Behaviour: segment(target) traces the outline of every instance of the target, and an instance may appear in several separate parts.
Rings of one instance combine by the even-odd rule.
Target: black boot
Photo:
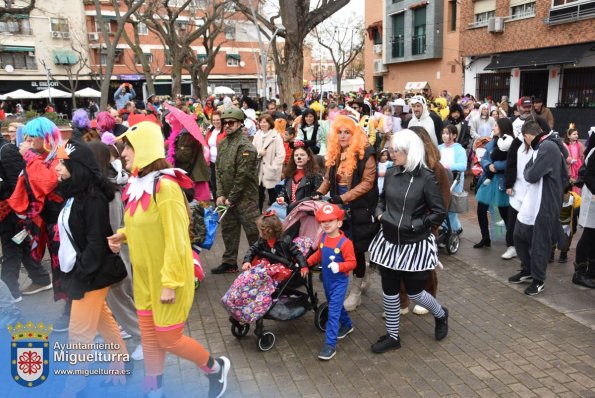
[[[575,272],[571,281],[575,284],[583,286],[590,288],[595,289],[595,278],[590,277],[589,268],[595,268],[595,265],[591,265],[587,262],[582,263],[574,263],[575,268]]]
[[[442,318],[435,318],[435,338],[439,341],[443,339],[447,336],[448,332],[448,321],[449,313],[447,308],[443,306],[442,307],[444,311],[444,314]]]
[[[482,238],[480,242],[474,245],[473,248],[479,248],[490,247],[491,245],[491,240],[488,238]]]
[[[567,254],[567,252],[561,252],[558,261],[558,263],[567,263],[568,259]]]

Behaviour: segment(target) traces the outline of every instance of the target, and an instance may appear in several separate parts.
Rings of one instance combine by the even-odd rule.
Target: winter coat
[[[283,140],[280,134],[276,130],[271,129],[265,138],[262,130],[258,130],[255,135],[253,140],[253,144],[257,151],[257,157],[259,162],[258,169],[258,183],[268,189],[274,188],[281,180],[281,176],[285,157],[285,149]],[[266,151],[263,157],[259,154],[262,150]]]
[[[9,198],[15,189],[20,173],[25,168],[25,163],[16,146],[15,146],[2,137],[0,137],[0,177],[2,180],[0,183],[0,200],[5,200]],[[0,233],[16,233],[17,222],[17,218],[13,211],[0,223]]]
[[[67,286],[68,294],[72,299],[81,299],[86,292],[104,288],[120,281],[126,277],[127,273],[123,261],[110,251],[107,241],[107,237],[113,234],[109,216],[109,204],[107,198],[101,193],[96,191],[87,195],[76,197],[73,202],[68,223],[71,235],[77,248],[80,252],[80,256],[73,270],[66,275],[65,285]]]
[[[218,153],[216,163],[216,175],[217,187],[216,191],[219,196],[224,196],[233,204],[254,200],[258,195],[258,185],[257,168],[258,164],[256,148],[252,144],[242,133],[241,128],[229,134],[222,140],[218,146]]]
[[[430,235],[432,226],[441,224],[447,215],[442,194],[437,181],[432,171],[421,166],[410,172],[404,171],[402,167],[397,166],[387,170],[385,177],[385,188],[378,201],[375,214],[377,218],[381,216],[380,221],[385,239],[394,244],[407,244],[419,242],[425,239]]]
[[[323,176],[317,173],[309,176],[305,176],[299,181],[296,193],[296,201],[293,203],[291,199],[292,187],[294,183],[291,177],[286,178],[282,188],[279,194],[279,197],[283,197],[286,204],[288,204],[288,213],[291,211],[292,207],[291,205],[299,201],[313,196],[317,189],[323,183]]]
[[[595,149],[592,149],[589,154],[587,154],[585,161],[586,167],[584,177],[584,184],[582,189],[581,202],[581,208],[579,216],[579,225],[585,228],[595,228],[595,197],[593,194],[595,191]]]
[[[539,111],[539,113],[534,110],[531,112],[535,114],[535,115],[543,117],[547,122],[548,126],[549,125],[550,129],[554,129],[554,118],[552,113],[550,109],[544,106],[543,105],[540,113]]]
[[[277,263],[275,256],[279,257],[292,265],[297,262],[300,268],[308,267],[307,261],[296,244],[292,242],[291,237],[284,235],[279,237],[273,246],[273,248],[269,247],[267,241],[260,237],[252,246],[250,246],[244,258],[244,262],[249,262],[250,264],[255,257],[266,258],[272,264]]]

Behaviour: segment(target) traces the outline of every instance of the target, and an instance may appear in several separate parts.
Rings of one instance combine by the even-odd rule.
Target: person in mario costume
[[[340,229],[343,221],[345,212],[333,204],[326,204],[317,210],[315,217],[320,224],[323,231],[318,247],[319,249],[308,258],[308,265],[311,267],[321,262],[323,285],[328,304],[328,318],[326,326],[326,338],[325,345],[317,357],[322,360],[329,360],[333,358],[336,352],[336,341],[345,337],[354,330],[349,316],[343,305],[349,282],[349,274],[356,266],[356,258],[352,241],[348,239]],[[306,277],[308,269],[303,267],[302,276]]]

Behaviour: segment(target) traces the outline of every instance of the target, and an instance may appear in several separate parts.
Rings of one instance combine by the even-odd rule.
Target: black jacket
[[[277,239],[272,249],[270,248],[266,240],[260,238],[251,246],[249,248],[244,258],[244,262],[251,262],[256,257],[266,258],[273,264],[278,262],[282,262],[289,266],[297,263],[300,268],[308,267],[307,261],[295,243],[293,243],[291,237],[284,235]],[[278,261],[282,259],[283,261]]]
[[[430,235],[432,226],[441,224],[446,216],[446,212],[441,191],[432,171],[423,167],[419,167],[412,172],[404,172],[401,167],[392,167],[387,170],[384,182],[384,190],[379,199],[376,211],[376,217],[382,216],[380,221],[383,229],[384,238],[394,244],[405,244],[416,243],[425,239]]]
[[[11,196],[16,186],[19,175],[25,166],[25,162],[16,146],[10,143],[5,138],[0,138],[0,177],[2,180],[0,183],[0,200],[6,200]],[[0,233],[7,233],[11,234],[16,233],[18,220],[13,211],[0,223]]]
[[[317,189],[323,183],[323,176],[320,174],[314,174],[309,176],[305,176],[299,181],[296,193],[296,201],[292,202],[291,197],[292,187],[294,183],[291,177],[285,179],[285,182],[278,196],[284,198],[286,204],[288,204],[288,213],[292,210],[293,206],[292,205],[299,201],[313,196]]]
[[[66,275],[66,285],[69,296],[73,299],[81,299],[87,291],[97,290],[111,285],[120,281],[125,278],[127,274],[124,264],[119,256],[112,253],[109,248],[107,241],[107,237],[113,234],[110,224],[108,199],[101,193],[96,191],[85,195],[77,196],[73,202],[68,223],[71,234],[80,253],[77,257],[77,262],[73,270]],[[60,239],[70,239],[66,236]]]

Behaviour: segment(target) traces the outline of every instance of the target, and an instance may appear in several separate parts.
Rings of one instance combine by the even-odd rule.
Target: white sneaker
[[[124,329],[120,326],[120,333],[123,340],[127,340],[132,338],[132,335],[131,335]]]
[[[509,246],[506,250],[501,256],[501,258],[505,260],[509,260],[517,256],[517,254],[516,250],[514,246]]]
[[[409,313],[409,308],[407,307],[405,308],[401,308],[401,315],[405,315]]]
[[[144,356],[142,346],[140,343],[136,348],[131,355],[131,358],[136,361],[139,361],[144,359]]]
[[[413,313],[417,315],[424,315],[429,313],[429,311],[425,308],[418,305],[414,305],[416,306],[413,309]]]

